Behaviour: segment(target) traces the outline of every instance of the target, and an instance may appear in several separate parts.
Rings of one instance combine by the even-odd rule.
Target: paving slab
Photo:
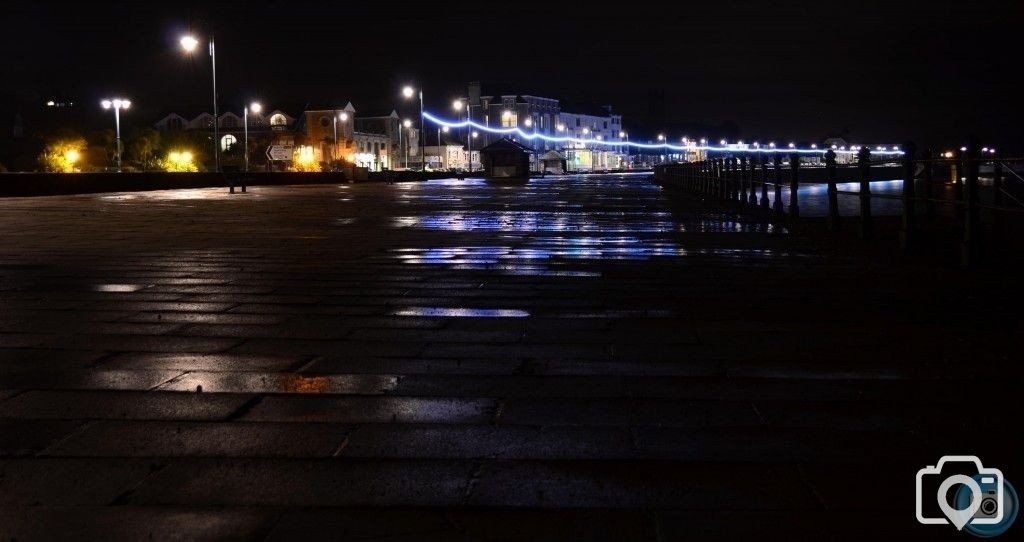
[[[95,421],[58,442],[48,445],[53,439],[43,442],[45,434],[38,436],[35,440],[42,443],[35,446],[44,456],[63,457],[315,457],[331,457],[338,453],[353,427],[336,424],[303,423],[187,422],[137,421]],[[65,435],[72,432],[66,427],[49,427],[50,434]],[[5,426],[0,423],[0,431],[5,431]]]

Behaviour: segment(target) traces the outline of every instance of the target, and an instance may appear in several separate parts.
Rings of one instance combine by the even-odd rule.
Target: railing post
[[[964,233],[961,248],[961,264],[965,266],[971,265],[977,258],[977,229],[979,224],[978,191],[978,143],[976,137],[970,137],[965,157],[964,211],[964,220],[963,225]]]
[[[773,210],[776,216],[780,216],[783,214],[782,195],[782,157],[780,153],[774,153],[774,171],[775,175],[774,198],[774,203]]]
[[[904,172],[902,200],[903,208],[903,217],[900,235],[901,248],[905,251],[909,249],[913,243],[913,237],[916,227],[916,192],[915,187],[916,159],[916,145],[912,142],[908,142],[903,145],[903,166]]]
[[[747,169],[747,157],[744,155],[739,158],[739,165],[740,169],[738,179],[739,177],[739,189],[738,202],[744,205],[746,204],[747,184],[747,178],[748,174]]]
[[[993,166],[993,206],[997,208],[992,211],[993,221],[993,233],[995,238],[1000,239],[1003,237],[1003,226],[1004,228],[1003,212],[998,209],[1003,203],[1002,191],[1003,187],[1002,176],[1002,170],[1003,166],[997,155],[993,152],[992,156]]]
[[[728,198],[727,169],[727,164],[725,158],[718,158],[719,178],[719,197],[724,203]]]
[[[717,194],[720,200],[724,201],[726,198],[725,165],[723,157],[716,160],[716,184]]]
[[[757,191],[756,187],[757,185],[756,181],[758,166],[757,168],[759,156],[755,153],[750,156],[750,191],[748,199],[749,205],[756,208],[758,205]]]
[[[953,194],[955,213],[957,220],[962,223],[965,215],[965,211],[963,203],[965,200],[965,196],[963,188],[963,178],[965,177],[967,168],[966,166],[967,152],[965,147],[958,151],[955,156],[951,169],[951,174],[953,178]]]
[[[736,181],[736,164],[734,156],[727,159],[728,176],[727,174],[728,182],[730,187],[728,201],[733,202],[737,199],[738,189]]]
[[[790,193],[788,213],[792,219],[799,218],[799,207],[798,200],[799,180],[800,154],[793,151],[790,155],[790,164],[792,176],[790,180]]]
[[[768,158],[766,155],[762,155],[760,160],[761,168],[761,177],[762,181],[761,190],[761,196],[760,205],[762,209],[770,209],[770,204],[768,196],[768,181],[769,177],[768,172]]]
[[[825,160],[827,177],[828,213],[827,226],[829,231],[836,232],[841,229],[841,218],[838,206],[838,193],[836,180],[837,174],[837,170],[836,153],[830,149],[824,155]]]
[[[923,175],[922,196],[925,200],[924,208],[926,217],[931,218],[934,214],[934,205],[932,201],[932,193],[933,171],[934,167],[932,151],[929,149],[924,151],[923,158],[924,168]]]
[[[863,146],[858,153],[858,165],[860,176],[859,207],[860,207],[860,233],[862,239],[868,239],[872,238],[871,192],[870,185],[871,152],[867,146]]]
[[[708,196],[708,179],[710,178],[708,174],[708,167],[710,165],[707,160],[700,162],[700,196]]]

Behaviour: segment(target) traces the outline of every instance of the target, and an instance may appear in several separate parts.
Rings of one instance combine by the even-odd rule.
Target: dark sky
[[[518,1],[477,3],[344,1],[316,3],[299,0],[267,4],[237,2],[81,3],[76,7],[17,0],[3,5],[4,32],[0,36],[4,90],[39,96],[63,96],[89,104],[106,95],[124,94],[140,106],[137,118],[180,106],[210,102],[207,56],[182,56],[176,40],[191,26],[200,36],[216,30],[221,103],[242,103],[248,98],[342,106],[351,99],[357,108],[400,104],[399,88],[407,82],[425,87],[428,108],[445,110],[470,80],[482,80],[484,87],[610,105],[623,112],[627,129],[647,113],[651,89],[665,93],[668,123],[737,123],[745,137],[812,140],[845,130],[858,141],[953,143],[975,132],[991,145],[1014,146],[1024,117],[1019,106],[1024,1],[942,1],[751,2],[747,1],[673,2],[670,8],[636,1],[598,4]]]

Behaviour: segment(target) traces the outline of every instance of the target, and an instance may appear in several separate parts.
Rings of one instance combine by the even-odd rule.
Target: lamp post
[[[210,39],[208,46],[209,54],[211,58],[212,78],[213,106],[214,151],[215,163],[215,171],[220,172],[219,145],[219,129],[218,100],[216,85],[216,68],[215,41],[212,33]],[[197,48],[199,41],[191,35],[186,35],[179,40],[182,47],[186,52],[191,53]]]
[[[449,126],[443,126],[443,127],[439,125],[438,130],[437,138],[438,144],[438,150],[439,164],[442,169],[446,169],[444,166],[445,159],[443,158],[447,156],[446,150],[442,155],[442,147],[441,136],[442,130],[445,134],[449,132]]]
[[[461,111],[464,105],[461,100],[457,99],[453,101],[452,107],[456,112],[457,120],[461,120]],[[472,154],[472,144],[471,139],[469,136],[469,131],[472,128],[467,124],[466,130],[468,151],[470,158]],[[469,121],[469,117],[468,106],[467,109],[467,121]]]
[[[662,134],[658,134],[657,138],[659,142],[664,142],[666,137]],[[665,161],[664,146],[662,149],[661,161],[664,163],[666,160]]]
[[[423,92],[421,88],[418,92],[420,115],[420,136],[419,141],[421,165],[421,171],[425,170],[424,143],[424,117]],[[411,98],[418,93],[410,86],[405,86],[402,91],[402,92],[406,99]],[[408,157],[407,159],[407,167],[408,165]]]
[[[335,111],[332,120],[333,128],[334,146],[332,152],[332,160],[337,160],[338,146],[338,139],[337,122],[340,120],[343,124],[347,121],[348,117],[348,113],[344,111],[339,114]]]
[[[131,104],[130,100],[124,99],[116,98],[109,100],[104,100],[100,103],[104,109],[109,109],[113,108],[115,116],[116,149],[117,159],[117,169],[120,174],[122,168],[122,146],[120,132],[120,127],[119,114],[121,109],[128,109]]]
[[[408,170],[409,166],[409,145],[408,136],[406,136],[405,141],[405,166]],[[403,122],[403,131],[411,128],[412,124],[411,120],[405,119]],[[401,133],[400,138],[401,140]]]
[[[248,135],[248,115],[250,110],[255,114],[259,114],[262,108],[260,103],[254,102],[247,107],[243,109],[244,143],[244,163],[245,171],[249,172],[249,158]]]
[[[470,168],[470,172],[474,171],[473,170],[473,156],[471,152],[470,151],[469,162]],[[474,130],[471,134],[471,139],[474,139],[478,137],[478,132]]]

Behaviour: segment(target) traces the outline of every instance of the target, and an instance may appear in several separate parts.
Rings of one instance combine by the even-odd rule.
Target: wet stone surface
[[[0,539],[80,539],[622,540],[733,539],[763,536],[769,523],[786,536],[814,539],[930,538],[943,535],[915,529],[912,479],[918,469],[949,453],[974,453],[1016,480],[1024,478],[1018,427],[1020,285],[1004,275],[895,261],[882,250],[840,246],[693,200],[669,196],[642,175],[545,178],[510,187],[473,179],[416,183],[251,188],[246,194],[199,190],[0,200]],[[984,400],[966,400],[968,390],[984,390]]]

